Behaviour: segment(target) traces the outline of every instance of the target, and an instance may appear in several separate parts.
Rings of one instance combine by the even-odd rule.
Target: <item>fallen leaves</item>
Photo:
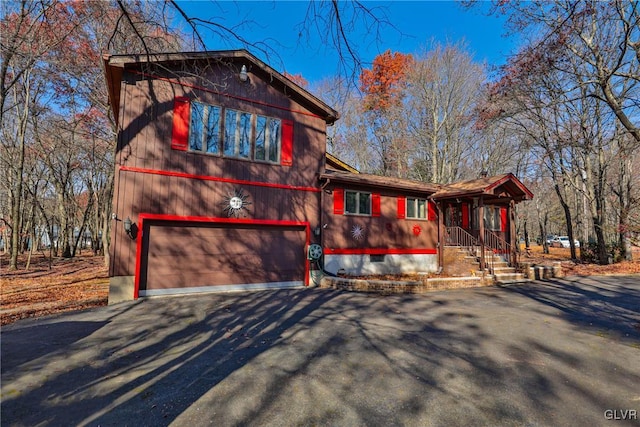
[[[19,263],[19,269],[12,271],[7,270],[8,258],[4,254],[0,259],[0,264],[2,268],[2,286],[0,292],[0,324],[5,325],[21,319],[44,316],[69,311],[81,310],[106,305],[108,297],[108,278],[107,269],[104,265],[104,258],[91,256],[80,256],[72,259],[54,258],[49,270],[49,260],[41,255],[33,255],[29,270],[24,270],[25,260],[21,259]]]

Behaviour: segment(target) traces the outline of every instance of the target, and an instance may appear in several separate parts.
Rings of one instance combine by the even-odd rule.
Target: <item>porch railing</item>
[[[513,267],[517,267],[517,252],[513,251],[512,245],[510,244],[493,232],[489,230],[485,230],[485,246],[496,254],[502,256],[509,266]]]
[[[457,226],[455,226],[446,228],[445,244],[448,245],[457,246],[467,251],[471,255],[479,259],[479,261],[482,257],[482,251],[481,246],[477,238],[462,228]],[[485,264],[484,267],[490,271],[493,271],[493,257],[489,257],[485,256],[484,259]],[[485,247],[485,253],[488,248]]]

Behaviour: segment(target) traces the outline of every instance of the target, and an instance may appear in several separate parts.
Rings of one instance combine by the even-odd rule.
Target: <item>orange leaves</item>
[[[360,75],[361,89],[365,94],[364,106],[365,110],[384,110],[399,102],[401,98],[400,93],[405,83],[405,79],[406,73],[409,67],[413,62],[413,57],[409,54],[404,54],[388,50],[375,58],[371,69],[364,69]]]
[[[307,80],[300,74],[293,74],[293,75],[286,72],[284,72],[284,76],[299,86],[303,88],[307,88],[309,84]]]

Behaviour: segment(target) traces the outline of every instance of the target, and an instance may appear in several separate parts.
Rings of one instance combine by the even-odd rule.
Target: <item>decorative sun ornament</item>
[[[246,212],[243,215],[243,210],[248,212],[248,205],[252,205],[250,201],[248,201],[249,195],[244,193],[242,189],[236,189],[233,193],[229,193],[224,199],[222,205],[226,214],[230,217],[240,218],[238,217],[242,216],[246,216]]]
[[[422,230],[420,226],[418,225],[414,225],[412,230],[414,235],[417,236],[419,236],[421,234]]]
[[[352,237],[356,240],[361,241],[364,237],[364,229],[362,226],[358,225],[354,225],[351,230]]]

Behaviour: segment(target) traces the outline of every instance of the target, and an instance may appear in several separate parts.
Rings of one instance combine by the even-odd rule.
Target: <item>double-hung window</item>
[[[423,219],[427,219],[427,203],[426,199],[411,198],[407,197],[406,202],[406,218]]]
[[[345,191],[345,214],[367,215],[371,215],[371,193],[358,192],[350,191]]]
[[[191,106],[191,115],[189,137],[189,146],[190,150],[204,152],[214,154],[218,154],[219,150],[220,126],[220,107],[216,106],[208,105],[197,102],[193,102]]]

